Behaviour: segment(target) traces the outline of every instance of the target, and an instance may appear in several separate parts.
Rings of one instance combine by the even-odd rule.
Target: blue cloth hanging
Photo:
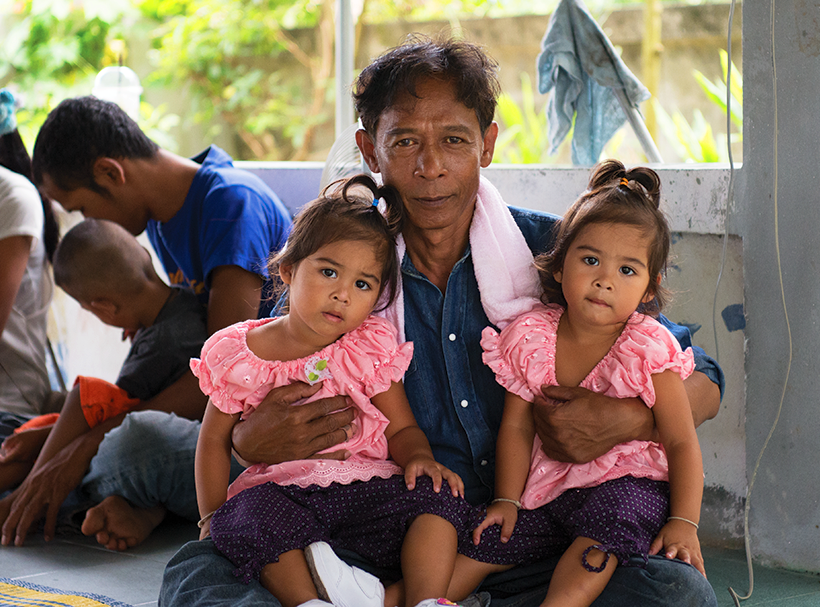
[[[547,106],[550,146],[550,154],[554,154],[570,130],[574,114],[575,124],[572,142],[572,162],[576,165],[593,165],[598,161],[604,146],[625,121],[626,117],[613,89],[618,88],[624,91],[628,100],[635,108],[652,95],[627,67],[618,55],[608,38],[580,0],[561,0],[552,16],[546,33],[542,41],[542,50],[537,60],[538,89],[543,94],[553,91]]]

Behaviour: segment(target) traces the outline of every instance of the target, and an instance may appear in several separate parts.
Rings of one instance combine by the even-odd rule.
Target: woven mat
[[[23,581],[0,578],[0,607],[99,607],[131,607],[130,605],[93,593],[70,592],[38,585]]]

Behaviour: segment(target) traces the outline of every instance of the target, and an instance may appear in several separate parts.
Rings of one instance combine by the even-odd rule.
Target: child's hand
[[[210,536],[210,527],[211,519],[209,518],[201,524],[199,539],[200,541]]]
[[[479,545],[483,530],[493,525],[501,525],[500,539],[502,543],[508,542],[511,536],[517,520],[518,514],[518,509],[516,505],[510,502],[504,501],[500,501],[491,504],[487,509],[487,515],[484,520],[473,532],[473,540],[475,545]]]
[[[458,497],[464,497],[464,485],[462,480],[459,475],[437,462],[432,457],[424,456],[412,459],[405,468],[405,479],[407,488],[410,490],[414,489],[416,478],[421,475],[429,476],[432,479],[434,491],[438,493],[442,485],[442,479],[446,480],[449,485],[453,496]]]
[[[665,549],[664,555],[670,559],[676,558],[692,565],[706,577],[705,570],[696,528],[691,523],[672,519],[663,526],[658,535],[651,544],[649,554],[654,555]]]

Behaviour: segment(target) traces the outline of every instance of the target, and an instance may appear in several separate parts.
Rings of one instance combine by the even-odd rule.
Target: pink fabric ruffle
[[[299,381],[309,382],[305,370],[319,360],[326,360],[329,374],[318,393],[298,404],[340,394],[349,396],[360,412],[353,424],[355,429],[354,436],[342,444],[333,447],[328,451],[347,450],[353,455],[344,462],[320,459],[302,460],[270,466],[258,464],[248,468],[229,488],[228,498],[246,488],[269,481],[306,487],[311,484],[326,486],[332,482],[349,483],[355,480],[368,480],[375,476],[386,478],[403,470],[388,458],[387,442],[384,433],[389,421],[370,401],[370,397],[387,390],[393,382],[400,382],[411,360],[413,351],[412,343],[398,344],[395,327],[382,318],[371,316],[359,327],[310,357],[289,361],[267,361],[256,356],[247,346],[247,332],[275,319],[251,320],[228,327],[216,333],[205,342],[200,359],[191,359],[191,369],[198,378],[201,389],[221,411],[231,414],[241,412],[244,418],[251,414],[271,389]]]
[[[666,328],[650,317],[635,312],[628,321],[622,333],[608,353],[578,386],[616,398],[638,397],[651,408],[656,401],[651,375],[670,369],[676,371],[685,379],[694,371],[694,358],[690,349],[683,353],[677,341]],[[483,360],[494,372],[497,380],[506,390],[532,402],[543,385],[556,385],[555,364],[557,329],[564,308],[556,305],[540,305],[509,324],[499,335],[492,327],[485,328],[482,334]],[[548,459],[541,449],[541,440],[535,437],[529,476],[521,501],[524,508],[534,509],[550,501],[568,489],[594,486],[610,480],[628,475],[663,480],[668,480],[668,464],[662,446],[655,442],[635,441],[620,445],[601,457],[586,464],[567,464]]]

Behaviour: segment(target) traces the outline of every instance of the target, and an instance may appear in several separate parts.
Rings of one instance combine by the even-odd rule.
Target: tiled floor
[[[80,536],[62,536],[47,545],[40,537],[30,536],[23,548],[0,548],[0,577],[7,577],[65,590],[98,593],[135,606],[155,607],[164,566],[181,544],[197,536],[197,529],[191,523],[182,523],[177,520],[164,523],[143,545],[123,553],[111,552],[98,547],[94,541]],[[750,600],[740,603],[745,607],[820,607],[820,576],[800,574],[779,570],[765,569],[756,565],[754,593]],[[731,607],[733,602],[727,589],[730,585],[742,595],[748,591],[748,577],[743,552],[707,548],[704,552],[709,579],[715,589],[720,607]]]

